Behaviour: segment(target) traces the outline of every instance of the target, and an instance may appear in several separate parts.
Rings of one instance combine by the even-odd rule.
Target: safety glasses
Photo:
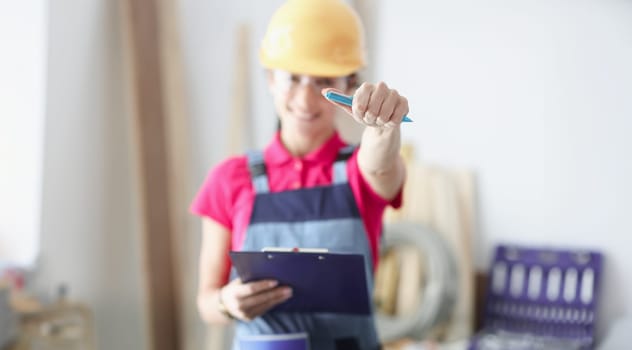
[[[333,88],[344,91],[348,86],[348,77],[318,77],[296,74],[281,70],[272,70],[272,77],[276,87],[282,92],[290,92],[295,91],[300,85],[312,87],[316,93],[320,94],[321,90],[325,88]]]

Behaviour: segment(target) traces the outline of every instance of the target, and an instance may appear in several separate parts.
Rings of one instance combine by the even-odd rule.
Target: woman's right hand
[[[278,286],[278,282],[273,280],[264,280],[246,283],[244,283],[238,278],[219,289],[219,297],[228,313],[235,318],[245,321],[250,321],[263,314],[275,306],[289,299],[292,295],[292,291],[290,287],[286,286]]]

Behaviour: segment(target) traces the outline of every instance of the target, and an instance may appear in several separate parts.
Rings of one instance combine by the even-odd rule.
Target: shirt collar
[[[335,132],[323,145],[301,158],[303,161],[322,162],[328,162],[332,161],[336,158],[339,149],[345,145],[344,141],[340,138],[339,133]],[[277,165],[282,165],[298,158],[291,155],[287,150],[283,144],[280,137],[280,132],[276,132],[272,140],[266,148],[265,151],[265,161],[270,164]]]

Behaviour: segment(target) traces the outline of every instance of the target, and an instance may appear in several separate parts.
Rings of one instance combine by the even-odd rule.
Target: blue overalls
[[[262,151],[248,154],[249,165],[255,193],[254,206],[242,250],[247,251],[259,251],[264,247],[281,247],[326,248],[330,252],[364,254],[367,274],[368,288],[371,292],[372,282],[372,258],[366,232],[350,186],[347,181],[346,162],[353,152],[353,146],[341,149],[333,166],[332,184],[323,186],[278,192],[270,192]],[[372,317],[364,315],[321,313],[269,312],[249,322],[237,321],[233,350],[238,348],[237,340],[239,336],[261,334],[297,333],[306,332],[309,336],[311,350],[326,350],[349,349],[374,350],[380,347]]]

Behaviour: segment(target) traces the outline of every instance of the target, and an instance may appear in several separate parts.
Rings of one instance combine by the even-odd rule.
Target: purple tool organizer
[[[599,292],[599,283],[602,267],[602,255],[597,252],[581,250],[574,251],[551,249],[540,249],[501,245],[496,248],[489,275],[489,283],[484,316],[484,330],[472,339],[469,349],[592,349],[594,344],[595,315]]]

